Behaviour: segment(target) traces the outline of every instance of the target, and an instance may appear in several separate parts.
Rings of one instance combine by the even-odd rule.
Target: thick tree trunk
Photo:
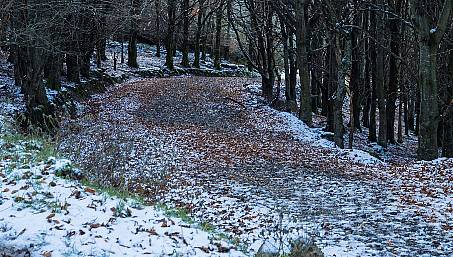
[[[343,109],[344,99],[346,94],[345,79],[347,72],[349,68],[350,58],[349,54],[350,46],[346,46],[345,49],[346,53],[343,55],[340,48],[341,46],[340,40],[337,36],[335,41],[336,42],[335,51],[336,63],[339,68],[336,81],[337,87],[335,95],[334,106],[334,137],[335,143],[339,148],[344,148],[344,128]]]
[[[27,116],[30,123],[25,125],[36,125],[47,130],[51,130],[58,125],[55,118],[54,111],[49,104],[43,82],[43,71],[45,63],[44,52],[41,48],[30,47],[18,47],[17,49],[16,66],[21,67],[19,76],[21,77],[22,85],[27,111]]]
[[[139,0],[132,0],[131,13],[131,26],[128,44],[128,66],[134,68],[138,68],[139,66],[137,60],[137,45],[138,23],[138,19],[140,3]]]
[[[412,12],[414,16],[415,25],[418,36],[419,44],[419,80],[418,78],[420,108],[419,109],[420,113],[417,118],[419,142],[417,153],[419,159],[426,160],[432,160],[438,158],[438,126],[440,119],[438,102],[437,67],[437,62],[438,48],[444,34],[448,27],[451,13],[453,9],[453,0],[445,0],[442,10],[435,25],[435,29],[432,29],[432,17],[429,16],[426,9],[426,2],[419,0],[412,1]]]
[[[305,9],[305,0],[297,0],[295,9],[296,15],[296,39],[298,63],[298,67],[300,79],[301,86],[300,103],[299,118],[303,121],[309,126],[313,125],[312,124],[311,95],[310,88],[310,77],[308,61],[307,38],[306,39],[307,31]]]
[[[439,113],[437,95],[437,45],[429,45],[429,42],[422,42],[420,44],[420,61],[419,74],[420,96],[420,115],[419,148],[417,153],[419,159],[428,160],[432,160],[438,158],[438,145],[437,138],[439,119]]]
[[[174,68],[173,53],[175,46],[174,40],[175,24],[175,17],[176,0],[168,0],[167,2],[168,24],[166,38],[166,65],[168,69],[173,70]]]

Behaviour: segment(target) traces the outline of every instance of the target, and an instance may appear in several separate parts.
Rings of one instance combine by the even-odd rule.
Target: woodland
[[[453,0],[0,0],[0,256],[281,256],[451,256],[453,247]]]

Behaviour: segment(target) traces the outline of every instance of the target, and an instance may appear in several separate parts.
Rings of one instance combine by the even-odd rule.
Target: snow
[[[343,158],[346,158],[355,163],[368,165],[375,164],[383,164],[383,162],[370,154],[371,153],[356,149],[351,150],[347,149],[341,149],[335,148],[335,143],[321,137],[327,133],[320,128],[311,128],[293,114],[288,112],[282,112],[274,109],[269,106],[265,105],[260,107],[277,119],[279,122],[270,128],[276,132],[288,132],[292,134],[295,140],[310,144],[316,147],[321,147],[329,149],[335,149],[336,155]],[[251,105],[257,107],[259,97],[257,95],[261,93],[261,85],[258,83],[254,83],[246,86],[246,91],[253,96],[249,96],[248,101]],[[262,123],[257,123],[256,126],[262,126]],[[270,129],[266,127],[265,129]]]
[[[21,162],[27,160],[27,156],[34,155],[34,151],[28,151],[23,146],[26,142],[6,146],[2,140],[2,158],[0,166],[0,253],[14,256],[29,253],[33,256],[45,256],[49,253],[53,256],[155,256],[175,254],[185,256],[245,256],[227,241],[217,238],[214,234],[201,230],[197,224],[188,223],[176,217],[167,217],[163,211],[146,205],[135,199],[121,199],[82,185],[80,182],[57,177],[58,171],[70,169],[77,173],[69,160],[50,157],[46,162],[32,163],[16,167]],[[19,160],[9,157],[9,153],[15,153]]]

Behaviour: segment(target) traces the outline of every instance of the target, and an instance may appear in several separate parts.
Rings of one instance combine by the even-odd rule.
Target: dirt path
[[[408,183],[405,178],[391,175],[394,169],[382,165],[372,166],[353,162],[329,148],[319,147],[294,136],[293,129],[274,111],[261,105],[258,98],[252,98],[247,85],[255,81],[241,78],[220,78],[181,77],[177,78],[153,79],[120,85],[88,101],[80,117],[63,125],[61,148],[70,154],[84,169],[87,176],[110,185],[124,186],[157,200],[188,209],[196,217],[230,233],[255,250],[268,238],[314,236],[328,256],[363,256],[449,256],[453,247],[453,209],[448,212],[453,198],[449,191],[439,193],[430,205],[404,204],[401,188]],[[453,180],[430,181],[432,187],[452,187]],[[411,182],[416,193],[419,181]],[[424,195],[416,198],[423,203],[426,199]]]

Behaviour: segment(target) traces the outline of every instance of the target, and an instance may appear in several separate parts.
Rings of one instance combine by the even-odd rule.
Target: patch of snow
[[[132,199],[120,199],[81,185],[79,182],[63,179],[56,176],[58,170],[71,168],[71,161],[52,157],[47,162],[31,163],[31,167],[15,168],[15,161],[8,157],[0,162],[0,240],[0,254],[21,254],[29,253],[33,256],[151,256],[173,255],[192,256],[244,256],[244,253],[237,250],[229,242],[216,238],[210,233],[202,230],[195,225],[183,221],[179,218],[169,218],[163,212],[151,206],[146,206]],[[10,148],[22,156],[28,155],[20,144]]]

